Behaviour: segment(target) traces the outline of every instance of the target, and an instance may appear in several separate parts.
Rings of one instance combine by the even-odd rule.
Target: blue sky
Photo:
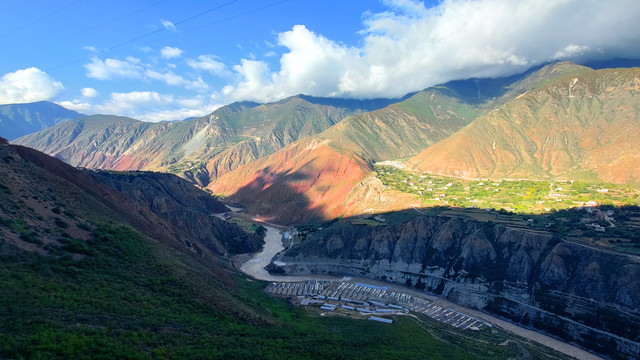
[[[547,61],[640,57],[640,28],[635,24],[640,15],[640,2],[628,0],[597,1],[591,0],[488,0],[425,2],[409,0],[358,1],[262,0],[109,0],[22,1],[4,0],[0,2],[0,38],[3,55],[0,64],[0,104],[49,100],[84,113],[106,113],[129,116],[148,121],[169,120],[204,115],[222,105],[239,100],[266,102],[301,93],[318,96],[361,98],[396,97],[453,79],[510,75]]]

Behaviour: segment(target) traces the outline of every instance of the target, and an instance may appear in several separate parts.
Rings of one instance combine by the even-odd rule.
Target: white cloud
[[[92,104],[88,102],[77,99],[70,101],[63,101],[57,102],[57,104],[68,109],[76,111],[82,113],[87,114],[96,113],[98,113],[93,111],[94,108]]]
[[[170,71],[164,72],[159,72],[148,68],[145,72],[145,78],[155,80],[161,81],[168,85],[175,86],[181,86],[187,89],[196,91],[201,92],[208,90],[209,86],[205,83],[201,77],[199,77],[195,80],[188,80],[181,76],[174,73]]]
[[[81,90],[82,96],[86,98],[95,98],[98,94],[98,93],[95,89],[91,88],[84,88],[82,89]]]
[[[25,69],[3,75],[0,79],[0,104],[26,103],[52,99],[64,88],[61,82],[56,81],[42,70],[34,67]]]
[[[180,86],[186,89],[201,92],[208,90],[209,86],[205,83],[201,77],[191,80],[185,78],[168,69],[157,70],[150,64],[143,64],[140,59],[132,57],[127,57],[126,60],[111,59],[109,58],[102,60],[94,56],[90,63],[85,65],[88,77],[103,80],[130,79],[139,79],[160,81],[171,86]]]
[[[404,13],[410,16],[422,16],[426,15],[427,11],[423,4],[423,3],[417,1],[409,0],[383,0],[383,3],[390,8]]]
[[[61,106],[88,114],[94,114],[99,113],[126,116],[145,121],[150,121],[154,122],[168,120],[181,120],[190,117],[196,117],[203,116],[210,113],[222,105],[211,102],[213,100],[204,96],[198,96],[191,98],[183,98],[168,94],[162,94],[152,91],[136,91],[125,93],[112,93],[108,99],[102,103],[91,103],[78,99],[71,101],[58,102]]]
[[[98,51],[94,46],[83,46],[83,49],[90,52],[95,53],[99,52]]]
[[[161,57],[167,59],[175,58],[181,56],[183,52],[183,50],[179,49],[180,48],[167,46],[161,49]]]
[[[280,90],[280,94],[276,94],[276,87],[269,79],[269,70],[267,64],[263,62],[254,60],[242,59],[240,65],[235,65],[234,69],[241,80],[236,86],[227,85],[222,89],[222,93],[233,99],[249,100],[256,101],[268,101],[272,99],[283,98],[285,93]]]
[[[168,85],[174,85],[172,86],[182,85],[184,82],[184,78],[171,72],[161,73],[157,71],[153,70],[145,70],[145,76],[150,79],[162,81]]]
[[[126,61],[108,58],[103,61],[94,56],[89,64],[85,64],[85,68],[88,70],[87,75],[88,77],[102,80],[121,79],[130,79],[141,78],[143,68],[139,65],[138,66],[139,60],[134,58],[128,58]]]
[[[171,103],[174,99],[173,95],[162,95],[156,92],[144,91],[135,91],[137,92],[121,93],[111,93],[111,101],[107,104],[117,112],[138,108],[142,106],[157,105],[161,105]]]
[[[196,70],[202,70],[207,71],[214,75],[218,76],[223,75],[228,72],[226,65],[216,60],[215,56],[211,55],[200,55],[197,60],[191,59],[186,59],[186,64],[190,67]]]
[[[170,21],[163,19],[161,19],[161,23],[164,28],[168,30],[173,32],[177,32],[177,29],[174,24]]]
[[[209,85],[206,83],[204,81],[201,77],[199,77],[195,80],[187,81],[184,85],[186,89],[198,91],[196,92],[203,92],[209,89]]]
[[[589,48],[588,46],[582,46],[573,44],[569,44],[563,49],[557,52],[554,56],[554,58],[562,59],[563,58],[569,58],[582,55],[583,54],[590,49]]]
[[[299,93],[321,96],[334,96],[364,98],[379,97],[396,97],[437,84],[456,79],[503,76],[521,72],[532,66],[555,60],[572,60],[621,57],[640,58],[640,29],[637,25],[637,16],[640,12],[640,2],[623,0],[610,1],[558,0],[541,1],[537,0],[444,0],[429,9],[421,2],[409,0],[385,0],[389,9],[383,13],[365,15],[364,28],[360,33],[363,38],[360,46],[349,46],[322,36],[300,25],[278,35],[278,44],[288,49],[281,57],[279,69],[270,70],[266,62],[244,59],[234,67],[236,82],[222,91],[234,100],[268,101]]]
[[[128,62],[132,64],[136,64],[137,65],[141,63],[141,60],[132,56],[128,56],[124,59]]]

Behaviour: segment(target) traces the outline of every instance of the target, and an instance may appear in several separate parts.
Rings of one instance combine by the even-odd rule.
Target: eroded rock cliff
[[[565,241],[548,233],[534,232],[461,217],[433,216],[411,216],[404,220],[375,226],[359,225],[352,220],[342,220],[309,235],[301,242],[284,253],[278,260],[286,264],[279,270],[290,274],[323,273],[365,276],[404,284],[446,297],[462,305],[473,307],[510,319],[525,326],[534,327],[611,357],[635,357],[640,351],[640,264],[636,257]]]

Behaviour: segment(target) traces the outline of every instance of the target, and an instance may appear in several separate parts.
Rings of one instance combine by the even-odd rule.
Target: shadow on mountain
[[[503,96],[510,90],[510,86],[519,81],[524,79],[551,63],[545,63],[529,69],[525,72],[507,77],[497,78],[472,78],[468,79],[451,81],[445,84],[441,88],[445,94],[457,97],[469,104],[474,105],[479,105],[487,101]],[[448,93],[453,92],[453,94]]]
[[[634,357],[640,348],[640,277],[640,257],[634,254],[640,253],[640,207],[634,206],[617,208],[604,206],[595,208],[576,208],[543,215],[514,214],[503,211],[487,211],[475,209],[427,208],[339,219],[328,222],[298,226],[295,245],[278,258],[281,266],[272,265],[275,271],[289,275],[314,274],[331,274],[337,276],[361,276],[397,283],[442,296],[461,305],[479,309],[527,327],[539,330],[612,358]],[[615,226],[607,225],[604,234],[590,224],[603,224],[615,217]]]
[[[261,247],[263,241],[259,236],[246,233],[236,226],[220,220],[211,218],[211,212],[225,212],[224,206],[203,192],[196,190],[190,183],[173,175],[138,172],[123,173],[101,174],[79,170],[57,159],[23,146],[9,145],[2,148],[5,162],[11,159],[20,159],[19,165],[13,165],[12,172],[22,171],[29,174],[37,174],[37,181],[47,181],[54,190],[59,191],[56,202],[63,203],[62,195],[67,199],[68,207],[75,207],[78,213],[82,212],[100,220],[91,219],[91,221],[104,221],[128,223],[136,229],[156,240],[177,250],[195,253],[210,260],[213,265],[219,261],[215,258],[228,252],[251,252]]]
[[[261,170],[250,183],[244,186],[228,197],[229,200],[236,201],[245,205],[247,212],[267,218],[271,222],[284,224],[297,223],[307,221],[322,221],[322,208],[312,207],[311,203],[302,191],[305,185],[311,178],[309,174],[300,171],[272,173],[271,169],[268,167]]]
[[[385,98],[369,99],[362,99],[364,100],[357,99],[335,98],[316,97],[307,95],[298,95],[298,97],[314,104],[358,109],[364,112],[372,111],[383,108],[389,105],[407,100],[409,98],[415,94],[415,93],[410,93],[400,98],[390,99]]]
[[[208,194],[198,189],[188,182],[174,175],[150,172],[125,172],[87,171],[95,180],[121,192],[135,200],[142,206],[149,209],[154,213],[182,232],[177,238],[188,248],[192,248],[198,244],[203,245],[216,254],[256,252],[265,243],[258,234],[245,232],[235,225],[211,215],[228,211],[223,204]]]

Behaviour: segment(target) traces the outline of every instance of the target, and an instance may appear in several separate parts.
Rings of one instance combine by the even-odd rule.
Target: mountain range
[[[502,95],[498,97],[471,99],[455,89],[461,87],[459,83],[425,90],[402,102],[373,112],[350,117],[312,138],[301,140],[263,160],[246,166],[215,180],[207,187],[214,192],[225,194],[236,200],[248,203],[252,211],[286,222],[295,214],[302,204],[308,220],[312,218],[329,219],[337,216],[398,209],[422,205],[420,200],[389,194],[382,184],[372,178],[372,166],[375,162],[406,158],[405,167],[413,169],[420,158],[420,153],[442,148],[440,144],[459,139],[454,145],[447,147],[451,154],[468,153],[473,149],[468,166],[473,162],[473,157],[486,153],[493,145],[481,143],[482,136],[491,138],[485,131],[478,137],[469,132],[492,114],[501,113],[512,107],[519,109],[530,93],[546,93],[568,79],[574,79],[581,74],[588,74],[606,81],[608,74],[617,70],[600,70],[596,72],[585,67],[567,63],[555,63],[537,70],[506,85],[501,84],[502,91],[492,91]],[[315,171],[311,169],[326,169],[321,159],[332,159],[333,169],[342,158],[346,164],[356,164],[357,169],[350,170],[348,179],[327,171]],[[455,159],[425,158],[424,162],[437,171],[437,167],[453,164]],[[593,120],[583,126],[596,131],[603,115],[594,109]],[[627,153],[639,144],[628,138],[617,145]],[[553,129],[542,123],[532,131],[543,138]],[[526,146],[522,142],[532,134],[524,133],[512,143],[517,149]],[[284,166],[284,158],[305,166],[299,170]],[[627,168],[623,179],[637,179],[634,168]],[[342,184],[339,196],[333,196],[339,189],[323,187],[323,183]],[[552,157],[562,156],[563,147],[550,151]],[[618,161],[619,154],[604,154],[611,161]],[[303,146],[309,142],[321,143],[325,146]],[[303,194],[306,202],[296,199],[295,194]],[[631,118],[629,124],[638,124],[638,119]],[[529,174],[534,179],[544,178],[537,174]],[[638,73],[638,69],[628,69],[629,74]],[[264,174],[269,174],[268,182],[264,183]],[[479,93],[491,93],[480,87]],[[515,125],[507,125],[516,133]],[[285,206],[272,206],[269,204],[284,204]],[[599,180],[612,180],[607,176]],[[270,184],[270,179],[280,179]],[[504,164],[507,168],[515,164]],[[609,78],[613,85],[616,80]],[[463,138],[461,134],[470,134]]]
[[[315,98],[300,95],[269,104],[235,103],[217,110],[208,116],[183,122],[150,124],[127,118],[99,115],[80,118],[16,139],[15,143],[29,146],[59,158],[75,166],[116,170],[150,170],[174,173],[214,192],[246,204],[251,211],[284,223],[293,223],[375,211],[393,210],[421,204],[416,199],[386,194],[388,190],[371,178],[373,163],[399,159],[405,168],[436,174],[468,178],[580,179],[624,183],[637,181],[640,174],[634,165],[638,160],[637,68],[595,70],[571,63],[559,62],[532,69],[522,74],[503,79],[469,79],[432,87],[398,100],[363,101]]]
[[[229,222],[212,215],[229,211],[217,198],[222,196],[228,204],[243,204],[247,213],[281,225],[293,225],[296,239],[271,266],[271,270],[293,274],[315,273],[362,276],[404,284],[548,333],[613,358],[634,357],[639,346],[637,242],[640,237],[638,208],[576,208],[559,213],[513,215],[508,210],[431,208],[410,178],[420,179],[491,193],[505,180],[525,180],[537,184],[510,196],[525,196],[539,190],[558,201],[576,185],[587,193],[608,193],[605,183],[621,185],[630,205],[636,205],[640,175],[640,68],[592,68],[559,61],[507,78],[462,80],[431,87],[399,99],[357,100],[317,98],[301,95],[266,104],[237,101],[203,117],[177,122],[150,123],[112,115],[81,116],[49,126],[0,145],[0,256],[6,267],[0,270],[0,285],[20,291],[2,294],[0,304],[6,309],[0,329],[0,357],[73,357],[69,344],[85,341],[87,353],[103,337],[110,354],[118,354],[118,343],[156,357],[201,357],[204,350],[234,358],[303,354],[307,357],[347,357],[350,339],[341,325],[318,330],[315,322],[279,302],[256,295],[259,285],[245,281],[230,263],[235,255],[256,252],[263,245],[264,228],[241,221]],[[428,329],[411,329],[418,337],[403,338],[415,323],[407,319],[395,335],[394,346],[411,348],[424,339]],[[457,344],[466,350],[463,357],[494,357],[506,352],[471,340]],[[343,319],[335,321],[365,334],[357,343],[388,351],[378,334]],[[409,175],[394,182],[416,187],[413,193],[397,190],[377,175],[386,166]],[[538,358],[540,353],[517,343],[522,358]],[[417,347],[449,345],[446,335]],[[338,341],[336,348],[309,345],[329,339]],[[33,299],[26,307],[19,304],[19,297]],[[65,288],[73,289],[73,296],[64,297]],[[439,357],[459,356],[444,350]],[[20,320],[38,318],[40,323]]]
[[[41,101],[32,103],[0,105],[0,135],[10,140],[54,126],[65,121],[75,119],[84,116],[84,115],[72,110],[67,109],[57,104],[46,101]]]
[[[239,166],[270,154],[296,140],[313,135],[331,126],[347,115],[374,110],[389,104],[394,100],[349,100],[316,98],[305,96],[296,96],[277,102],[262,105],[248,102],[234,103],[223,107],[204,117],[178,122],[148,123],[129,118],[106,115],[97,115],[85,117],[16,139],[14,143],[29,146],[47,153],[75,166],[116,170],[144,170],[163,171],[178,174],[202,185],[206,185],[213,179]]]
[[[175,123],[147,123],[128,118],[100,115],[78,118],[17,139],[15,143],[35,148],[76,166],[114,170],[148,170],[174,173],[214,192],[246,204],[251,211],[284,223],[293,223],[421,205],[420,201],[403,195],[392,194],[372,177],[372,165],[379,161],[398,160],[407,169],[462,178],[581,180],[621,183],[638,182],[638,145],[637,68],[596,70],[560,61],[509,78],[456,81],[424,90],[401,99],[364,101],[316,98],[300,95],[269,104],[235,103],[221,108],[206,117]]]
[[[493,343],[463,337],[461,329],[435,336],[434,324],[419,324],[408,318],[397,319],[392,327],[355,319],[314,317],[282,300],[271,299],[261,291],[262,283],[247,280],[229,265],[233,254],[255,251],[263,243],[260,228],[248,232],[235,224],[210,216],[227,208],[211,196],[174,175],[145,172],[113,172],[80,170],[30,148],[12,145],[0,137],[0,287],[0,358],[75,358],[164,358],[181,359],[204,358],[347,358],[387,356],[417,357],[425,353],[452,359],[500,359],[511,353],[534,358],[542,357],[561,358],[560,354],[501,331],[490,336]],[[499,345],[507,340],[511,346]]]
[[[635,69],[597,70],[563,78],[527,92],[517,98],[479,118],[459,132],[406,161],[409,166],[425,172],[463,177],[475,178],[582,179],[597,179],[608,182],[625,183],[640,179],[638,144],[640,139],[640,72]]]

